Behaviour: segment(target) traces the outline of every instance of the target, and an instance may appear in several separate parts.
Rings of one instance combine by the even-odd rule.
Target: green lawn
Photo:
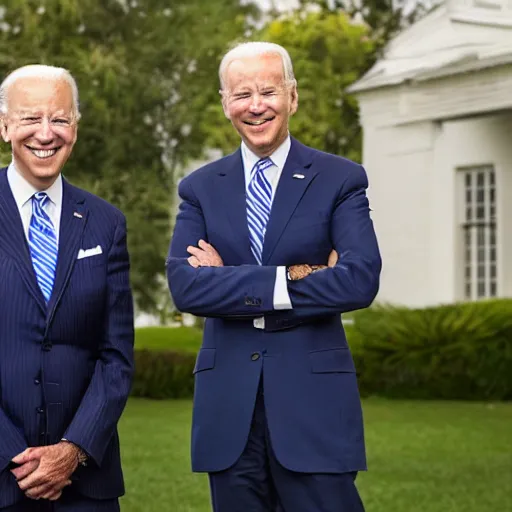
[[[188,327],[143,327],[135,329],[135,348],[138,349],[184,351],[196,353],[200,347],[203,333],[201,329]],[[352,326],[347,324],[345,328],[349,343],[351,339]]]
[[[202,338],[202,330],[196,328],[184,327],[144,327],[135,330],[135,349],[165,350],[172,350],[192,352],[196,353],[199,349]]]
[[[357,481],[368,512],[505,512],[512,509],[512,404],[483,404],[452,402],[426,402],[392,401],[371,399],[364,402],[369,465],[370,472],[360,474]],[[127,494],[122,500],[122,512],[210,512],[207,480],[204,476],[190,473],[189,448],[189,436],[191,405],[190,401],[166,401],[160,402],[131,399],[120,425]]]

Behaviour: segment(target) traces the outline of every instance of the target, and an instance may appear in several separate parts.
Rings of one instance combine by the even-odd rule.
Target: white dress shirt
[[[275,196],[276,189],[290,150],[291,144],[290,136],[269,156],[274,164],[263,171],[272,188],[272,202]],[[276,278],[274,290],[274,309],[281,310],[292,309],[292,306],[287,287],[286,267],[278,266],[276,273]],[[244,142],[242,142],[241,149],[245,178],[246,190],[249,186],[252,168],[261,159],[251,151]],[[264,317],[254,319],[254,328],[264,329]]]
[[[27,242],[30,222],[32,214],[32,196],[39,191],[22,176],[17,170],[13,161],[7,169],[7,176],[8,182],[20,214]],[[47,189],[43,191],[47,194],[50,200],[45,206],[45,211],[48,215],[54,227],[56,237],[58,243],[62,203],[63,189],[61,176],[60,173],[54,183]]]

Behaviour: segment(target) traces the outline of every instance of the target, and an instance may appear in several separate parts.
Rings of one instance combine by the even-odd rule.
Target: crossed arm
[[[201,207],[189,179],[181,181],[179,192],[182,199],[167,262],[167,275],[171,292],[178,309],[201,316],[230,318],[243,317],[254,318],[267,314],[289,315],[295,321],[305,321],[318,316],[344,312],[368,306],[373,301],[378,289],[381,261],[365,191],[367,186],[366,174],[362,168],[354,168],[341,188],[331,220],[331,239],[338,258],[336,263],[317,272],[311,267],[304,265],[292,267],[292,273],[296,272],[301,279],[287,281],[287,286],[293,310],[275,312],[273,305],[273,294],[277,267],[256,265],[222,266],[222,260],[213,247],[206,245],[206,226]],[[258,301],[244,300],[248,297],[257,297]]]
[[[224,266],[222,258],[213,246],[203,240],[199,240],[197,247],[191,246],[187,246],[187,252],[192,255],[187,260],[190,265],[195,268],[204,267],[220,267]],[[302,279],[317,271],[332,267],[337,263],[338,256],[335,250],[332,250],[328,258],[327,265],[318,265],[300,264],[294,265],[288,268],[289,280],[297,280]]]

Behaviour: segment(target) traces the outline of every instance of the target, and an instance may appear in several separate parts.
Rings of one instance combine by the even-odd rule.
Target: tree
[[[15,68],[30,63],[51,64],[68,68],[77,80],[81,95],[81,119],[77,144],[63,172],[70,181],[86,188],[112,202],[126,214],[128,222],[128,237],[132,266],[132,282],[139,309],[154,311],[161,291],[161,280],[174,210],[175,186],[180,170],[187,160],[200,157],[206,141],[205,124],[209,103],[216,100],[217,67],[219,59],[232,39],[242,36],[249,29],[248,16],[258,16],[254,6],[240,4],[239,0],[189,0],[183,3],[165,0],[4,0],[0,13],[0,74],[4,76]],[[1,160],[6,161],[5,148]]]
[[[440,0],[416,0],[412,2],[405,0],[300,0],[301,9],[308,5],[317,5],[323,10],[329,12],[336,12],[341,10],[347,13],[351,19],[364,23],[370,27],[372,38],[376,45],[376,58],[391,38],[397,34],[400,30],[413,23],[426,14]]]
[[[358,110],[355,98],[346,92],[346,88],[366,71],[374,55],[374,45],[365,26],[352,24],[346,13],[329,11],[313,12],[297,11],[288,16],[270,22],[258,35],[259,39],[280,44],[288,50],[293,61],[295,74],[298,81],[299,101],[298,111],[291,120],[290,129],[292,134],[302,142],[318,149],[359,161],[361,156],[361,135],[358,119]],[[229,124],[224,118],[224,129],[212,131],[209,143],[230,152],[240,141]],[[211,117],[216,126],[220,124],[223,114],[219,101],[216,106],[210,107]]]

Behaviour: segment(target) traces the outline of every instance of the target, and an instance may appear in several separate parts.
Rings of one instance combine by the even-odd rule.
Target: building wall
[[[430,266],[430,231],[429,216],[431,204],[430,181],[429,172],[432,166],[434,142],[437,136],[435,126],[431,123],[419,123],[405,127],[364,127],[363,161],[368,173],[370,184],[368,195],[383,260],[383,266],[380,291],[378,297],[380,301],[417,306],[432,302],[435,298],[430,291],[428,270]]]
[[[498,252],[501,295],[512,295],[512,146],[509,135],[512,124],[512,114],[505,114],[450,121],[426,121],[397,126],[392,126],[393,118],[388,113],[396,103],[387,90],[383,95],[382,109],[378,109],[375,97],[372,107],[377,115],[364,117],[363,161],[369,175],[370,185],[368,196],[383,258],[383,268],[380,293],[377,300],[416,307],[451,302],[462,298],[461,274],[462,270],[461,239],[457,206],[457,178],[455,169],[459,167],[492,163],[496,167],[498,194]]]
[[[491,164],[495,166],[497,195],[497,219],[498,279],[498,295],[503,296],[512,296],[512,148],[510,136],[512,125],[512,113],[504,113],[500,115],[486,116],[464,120],[446,122],[441,125],[440,134],[435,150],[434,165],[432,171],[433,184],[437,191],[436,195],[443,204],[447,205],[451,203],[452,207],[441,207],[437,215],[433,214],[432,236],[439,232],[439,239],[446,242],[432,253],[432,268],[435,272],[431,277],[433,285],[445,291],[439,296],[442,301],[459,300],[463,298],[462,282],[462,241],[457,204],[459,190],[455,168]],[[445,261],[452,259],[452,264],[442,273],[436,274],[436,269],[440,269]]]

